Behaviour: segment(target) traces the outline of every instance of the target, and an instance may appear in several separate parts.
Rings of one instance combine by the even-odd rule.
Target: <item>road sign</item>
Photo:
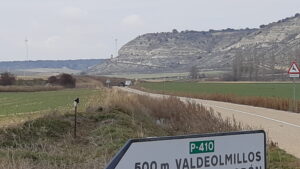
[[[215,168],[222,169],[233,169],[251,168],[266,169],[266,136],[264,131],[260,130],[256,131],[251,131],[213,134],[195,135],[186,136],[166,137],[139,139],[129,140],[127,143],[113,159],[105,169],[193,169],[204,168],[211,169]]]
[[[75,108],[76,106],[77,108],[77,104],[78,105],[80,101],[79,98],[76,98],[73,103]]]
[[[299,68],[296,62],[295,61],[293,62],[292,63],[288,71],[289,76],[294,78],[299,77],[300,72],[299,69]]]

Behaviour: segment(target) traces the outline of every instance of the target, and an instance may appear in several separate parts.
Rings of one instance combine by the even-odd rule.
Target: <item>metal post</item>
[[[76,134],[77,124],[77,104],[75,107],[75,112],[74,125],[74,138],[76,138]]]
[[[164,63],[164,69],[163,67],[164,72],[163,70],[164,75],[163,84],[163,94],[165,95],[166,94],[165,89],[166,76],[165,78],[166,74],[166,63]]]
[[[296,113],[297,111],[298,107],[296,99],[296,87],[295,78],[299,78],[300,70],[296,62],[294,61],[293,61],[288,71],[289,77],[293,78],[293,103],[294,101],[293,105],[293,109]]]
[[[297,112],[297,108],[296,99],[296,87],[295,78],[293,78],[293,86],[294,84],[293,89],[293,93],[294,107],[294,111]]]
[[[77,123],[77,107],[79,103],[80,99],[79,101],[79,98],[76,98],[74,101],[74,106],[75,110],[74,115],[74,138],[76,138]]]

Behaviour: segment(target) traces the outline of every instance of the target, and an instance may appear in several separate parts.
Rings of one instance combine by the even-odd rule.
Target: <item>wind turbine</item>
[[[29,61],[29,48],[28,43],[29,41],[27,37],[25,39],[26,55],[26,60]]]
[[[26,36],[25,41],[26,55],[25,63],[25,67],[26,69],[26,59],[29,63],[29,48],[28,43],[29,41],[27,37]],[[27,75],[25,74],[26,72],[24,69],[23,73],[24,72],[23,76],[25,77]]]

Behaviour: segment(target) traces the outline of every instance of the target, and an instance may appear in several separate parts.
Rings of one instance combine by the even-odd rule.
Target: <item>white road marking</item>
[[[283,121],[267,117],[260,115],[255,114],[243,111],[232,109],[220,106],[213,105],[207,104],[203,104],[205,105],[212,106],[210,107],[215,107],[226,110],[234,111],[239,113],[246,114],[251,116],[255,116],[258,117],[272,121],[284,124],[295,127],[300,128],[300,126],[295,124],[290,123]]]
[[[208,104],[206,103],[202,103],[200,104],[206,105],[212,107],[216,107],[222,109],[236,112],[249,115],[252,116],[258,117],[268,120],[283,124],[294,127],[299,128],[300,128],[300,126],[295,124],[290,123],[283,121],[279,120],[264,116],[255,114],[253,113],[251,113],[243,111],[232,109],[220,106]],[[196,101],[200,101],[201,103],[201,99],[196,99],[184,97],[178,97],[187,101],[192,101],[190,100]],[[137,93],[138,94],[146,93],[146,94],[151,95],[147,93],[145,92],[141,92],[140,90],[140,93],[136,92],[133,90],[130,91]],[[158,96],[167,97],[170,95],[163,95],[159,94]],[[157,95],[156,93],[155,95]],[[255,106],[254,108],[256,108]]]

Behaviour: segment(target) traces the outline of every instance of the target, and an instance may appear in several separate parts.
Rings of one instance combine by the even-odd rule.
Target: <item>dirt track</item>
[[[300,114],[293,113],[289,112],[257,107],[229,103],[213,101],[197,99],[193,99],[184,97],[178,97],[183,101],[190,101],[202,104],[207,107],[212,107],[215,111],[220,113],[222,117],[227,117],[231,118],[234,117],[237,121],[242,123],[253,127],[259,129],[263,129],[267,132],[267,137],[278,144],[279,147],[285,150],[289,153],[299,158],[300,158]],[[144,95],[148,95],[152,97],[162,97],[165,95],[148,93],[133,89],[129,88],[118,88],[118,89],[138,94]]]

